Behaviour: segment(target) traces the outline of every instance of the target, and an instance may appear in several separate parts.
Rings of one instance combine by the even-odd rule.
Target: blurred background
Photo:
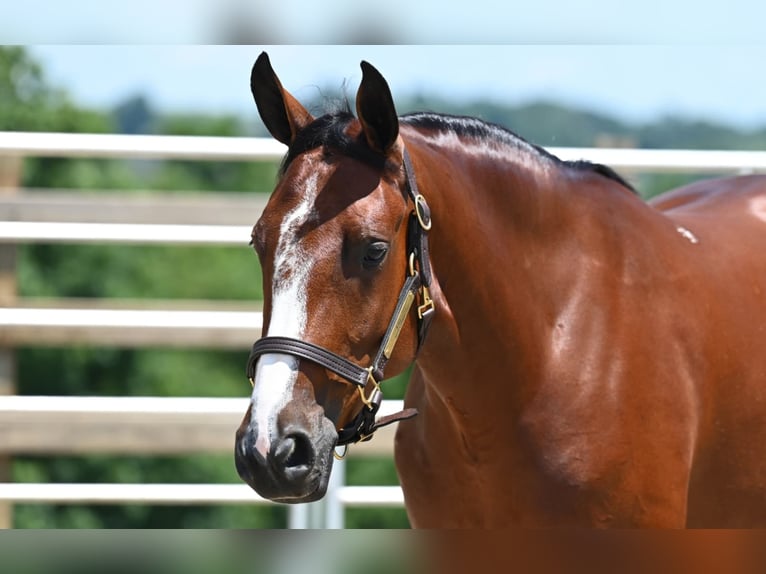
[[[690,0],[627,0],[618,6],[609,0],[583,0],[575,4],[562,0],[548,0],[539,3],[514,1],[482,0],[447,5],[439,0],[392,0],[380,5],[341,0],[310,3],[299,0],[167,0],[161,3],[150,0],[111,0],[107,8],[97,0],[69,0],[66,4],[53,0],[27,0],[8,6],[0,23],[0,37],[7,43],[184,44],[550,44],[716,45],[731,44],[746,46],[763,45],[761,24],[766,14],[766,7],[757,0],[729,0],[725,3],[701,3]]]
[[[353,100],[360,77],[359,60],[369,60],[389,80],[399,113],[423,110],[472,115],[506,126],[530,141],[545,146],[766,150],[766,79],[757,71],[766,54],[761,46],[664,45],[660,46],[600,45],[307,45],[43,45],[0,47],[0,131],[244,137],[266,136],[249,93],[250,66],[261,51],[267,50],[284,86],[316,113],[346,96]],[[189,301],[212,301],[248,308],[262,296],[258,263],[244,232],[241,245],[215,247],[69,244],[37,242],[14,246],[15,298],[33,300]],[[26,344],[14,349],[16,395],[247,397],[250,390],[243,374],[248,348],[204,348],[179,345],[125,346],[74,343]],[[15,184],[27,194],[65,192],[68,196],[173,194],[183,197],[267,197],[275,182],[276,162],[204,161],[33,157],[24,161]],[[42,456],[20,453],[5,460],[6,481],[21,483],[239,483],[230,454]],[[280,506],[220,505],[122,505],[16,504],[12,513],[13,527],[114,527],[281,528],[288,524],[287,510]],[[397,485],[397,477],[389,455],[348,460],[345,483],[352,485]],[[344,523],[351,528],[407,528],[408,522],[403,508],[347,508]],[[696,178],[702,174],[627,174],[645,198]],[[268,20],[258,19],[256,29],[238,29],[241,22],[220,11],[224,39],[274,37]],[[386,399],[402,398],[406,381],[402,378],[385,383]],[[242,225],[256,222],[256,209],[240,213]],[[371,29],[358,37],[374,42],[383,32]],[[228,15],[250,9],[241,4]],[[401,37],[415,33],[404,25]]]

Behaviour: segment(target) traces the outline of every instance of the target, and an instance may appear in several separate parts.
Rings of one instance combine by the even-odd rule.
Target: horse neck
[[[501,376],[509,390],[525,391],[518,382],[535,380],[552,326],[569,301],[578,265],[584,261],[608,260],[612,255],[602,251],[601,244],[619,250],[619,241],[612,237],[605,241],[596,241],[615,232],[611,221],[615,208],[628,212],[641,202],[626,189],[595,173],[575,173],[555,160],[523,151],[485,151],[472,147],[421,145],[409,144],[421,190],[431,206],[434,221],[431,236],[431,258],[436,281],[434,298],[437,303],[437,318],[417,364],[428,384],[429,380],[442,392],[466,393],[460,404],[473,400],[497,400],[496,394],[476,392],[482,384],[495,389]],[[457,386],[470,380],[470,387],[444,389],[452,380]]]

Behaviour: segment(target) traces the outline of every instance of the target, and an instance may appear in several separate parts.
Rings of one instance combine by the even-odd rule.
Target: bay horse
[[[252,67],[251,87],[261,118],[273,137],[288,146],[275,190],[251,235],[264,278],[264,337],[255,343],[247,368],[254,386],[250,406],[236,434],[235,459],[240,477],[264,497],[289,504],[311,501],[324,496],[337,445],[366,439],[380,424],[398,420],[394,457],[413,527],[580,526],[609,527],[766,527],[766,177],[744,176],[698,182],[646,202],[617,173],[602,164],[563,161],[503,128],[473,118],[424,113],[398,117],[386,79],[365,61],[354,114],[348,109],[315,117],[282,86],[264,52]],[[402,412],[385,421],[375,421],[383,377],[403,372],[414,362]]]

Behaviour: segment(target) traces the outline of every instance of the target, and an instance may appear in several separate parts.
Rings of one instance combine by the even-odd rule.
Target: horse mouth
[[[274,473],[262,470],[258,473],[254,473],[238,465],[237,469],[241,479],[256,492],[259,496],[272,502],[292,504],[311,502],[321,499],[326,493],[329,481],[331,463],[316,465],[309,469],[297,469],[306,472],[299,482],[285,480],[285,476],[278,476]]]
[[[320,476],[316,481],[312,491],[311,489],[307,493],[298,495],[278,496],[270,498],[273,502],[285,504],[298,504],[314,502],[323,498],[326,495],[328,479],[323,481]]]
[[[314,465],[298,483],[291,483],[275,477],[267,482],[265,486],[262,481],[246,481],[256,492],[264,498],[276,503],[293,504],[312,502],[319,500],[325,496],[328,486],[332,463],[331,461],[327,464]]]

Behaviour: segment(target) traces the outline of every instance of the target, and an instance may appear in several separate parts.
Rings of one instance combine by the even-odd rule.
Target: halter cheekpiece
[[[383,398],[380,382],[384,377],[385,366],[390,358],[413,303],[417,303],[418,331],[418,350],[422,346],[433,317],[435,309],[429,290],[432,278],[428,244],[428,233],[433,222],[426,199],[419,193],[409,153],[404,148],[403,161],[407,193],[415,206],[408,219],[407,243],[408,265],[406,279],[401,289],[395,310],[374,360],[370,366],[363,367],[321,346],[294,338],[277,336],[261,338],[255,342],[249,357],[246,371],[249,379],[253,384],[257,360],[261,355],[269,353],[285,354],[311,361],[333,372],[357,387],[364,407],[350,424],[338,431],[337,447],[369,440],[377,428],[416,416],[418,410],[410,408],[381,418],[375,419]],[[372,386],[370,393],[365,396],[365,390],[368,385]]]

